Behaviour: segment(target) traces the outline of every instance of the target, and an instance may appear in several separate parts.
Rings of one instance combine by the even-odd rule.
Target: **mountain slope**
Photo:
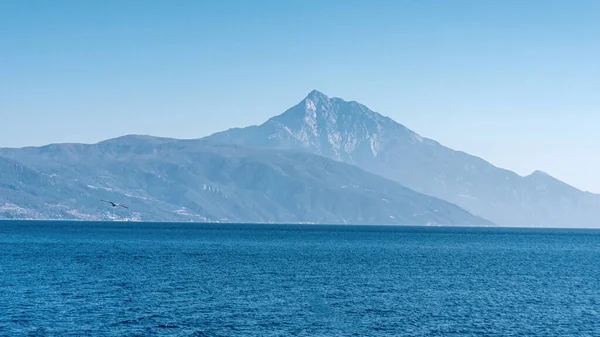
[[[18,149],[0,149],[0,211],[0,217],[11,218],[121,219],[159,221],[293,222],[391,224],[492,225],[489,221],[474,216],[453,204],[418,193],[356,167],[311,154],[277,150],[255,149],[230,145],[207,145],[202,142],[138,136],[127,136],[91,145],[77,144],[60,144]],[[112,208],[99,199],[113,200],[130,206],[129,210]]]
[[[272,118],[261,125],[232,129],[214,134],[203,139],[209,143],[245,144],[253,146],[304,151],[321,155],[357,166],[395,181],[416,191],[452,202],[475,214],[491,220],[500,225],[517,226],[600,226],[600,196],[580,191],[549,176],[536,173],[524,178],[513,172],[496,167],[480,158],[448,148],[433,140],[422,137],[391,119],[370,110],[362,104],[337,98],[331,98],[318,91],[312,91],[305,99],[282,114]]]

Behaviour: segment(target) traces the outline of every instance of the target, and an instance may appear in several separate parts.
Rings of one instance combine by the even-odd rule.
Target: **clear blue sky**
[[[600,192],[600,11],[600,1],[508,0],[437,1],[419,0],[373,1],[338,0],[220,1],[44,1],[0,0],[0,146],[40,145],[53,142],[91,142],[131,133],[194,139],[230,127],[257,124],[297,103],[313,88],[329,95],[362,102],[374,110],[391,117],[424,136],[431,137],[448,146],[483,157],[495,164],[525,175],[538,168],[580,188]]]

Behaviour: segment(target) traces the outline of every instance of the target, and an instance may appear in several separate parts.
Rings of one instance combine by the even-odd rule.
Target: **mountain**
[[[482,159],[444,146],[436,141],[421,136],[391,119],[373,111],[359,103],[338,98],[331,98],[315,90],[298,104],[260,125],[232,129],[214,134],[203,139],[209,143],[240,144],[260,147],[301,151],[322,155],[332,159],[354,165],[397,182],[416,191],[449,201],[477,215],[491,220],[500,225],[513,226],[600,226],[600,196],[579,190],[539,171],[525,177],[508,170],[497,167]]]
[[[126,136],[94,144],[54,144],[46,146],[15,149],[0,149],[0,218],[23,219],[60,219],[174,221],[281,222],[380,224],[493,225],[488,221],[475,216],[451,203],[418,193],[386,179],[353,166],[312,154],[232,145],[213,145],[197,140],[181,140],[143,136]],[[99,199],[111,200],[127,205],[129,209],[111,207]]]

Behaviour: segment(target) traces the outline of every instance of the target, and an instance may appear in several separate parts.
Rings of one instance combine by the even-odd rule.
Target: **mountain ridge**
[[[126,135],[91,144],[71,143],[48,144],[40,147],[0,148],[0,155],[14,160],[27,169],[39,167],[41,161],[49,161],[40,171],[62,169],[75,175],[83,173],[80,167],[64,165],[60,162],[47,160],[59,152],[66,163],[70,160],[111,160],[114,153],[120,153],[120,166],[130,160],[139,160],[140,156],[165,155],[165,161],[184,148],[235,146],[241,151],[270,150],[281,150],[291,155],[312,154],[357,167],[364,171],[384,178],[412,191],[444,201],[459,207],[480,218],[489,219],[497,224],[507,226],[525,226],[566,227],[570,226],[597,227],[599,223],[600,195],[581,190],[539,170],[523,176],[466,152],[449,148],[432,139],[421,136],[391,118],[369,109],[366,105],[336,97],[331,98],[314,89],[300,102],[280,114],[270,118],[260,125],[233,128],[198,139],[181,139],[143,135]],[[80,152],[84,147],[90,151]],[[12,167],[4,161],[6,167]]]
[[[356,167],[313,154],[221,144],[210,145],[198,140],[182,140],[153,137],[123,136],[90,145],[84,144],[55,145],[22,149],[0,149],[0,218],[33,219],[72,219],[95,220],[233,222],[264,223],[289,223],[463,225],[492,226],[491,222],[475,216],[455,205],[414,191]],[[127,204],[131,210],[115,210],[101,203],[99,199],[112,200]]]
[[[221,131],[203,138],[206,142],[242,144],[261,147],[306,151],[351,164],[397,182],[421,193],[434,196],[458,205],[471,212],[500,224],[511,226],[554,226],[572,222],[587,225],[599,225],[596,219],[600,217],[600,195],[582,191],[555,178],[543,180],[552,186],[551,190],[542,186],[541,171],[537,170],[529,176],[522,176],[508,169],[499,167],[486,160],[463,151],[451,149],[432,139],[423,137],[387,116],[371,110],[363,104],[336,97],[331,98],[317,90],[313,90],[302,100],[282,113],[267,119],[263,124]],[[544,190],[553,192],[544,194]]]

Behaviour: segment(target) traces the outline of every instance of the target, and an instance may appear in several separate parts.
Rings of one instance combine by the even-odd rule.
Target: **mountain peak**
[[[314,89],[302,100],[298,104],[279,115],[272,117],[269,122],[275,121],[293,130],[301,128],[310,127],[312,134],[317,135],[321,133],[315,129],[322,129],[328,133],[334,130],[342,132],[347,131],[352,128],[374,128],[377,130],[371,130],[367,133],[379,132],[383,124],[389,121],[379,114],[370,110],[369,108],[355,101],[347,101],[341,98],[328,96],[322,92]]]
[[[299,106],[301,106],[304,113],[315,113],[319,115],[323,114],[328,115],[324,118],[330,118],[331,115],[338,116],[344,114],[349,116],[352,115],[356,117],[366,117],[370,119],[380,120],[384,119],[382,115],[369,109],[367,106],[355,101],[348,101],[338,97],[331,97],[315,89],[308,94],[305,99],[300,102]]]
[[[330,97],[320,91],[314,89],[302,100],[282,113],[272,117],[261,125],[242,129],[229,130],[209,137],[214,141],[243,144],[252,144],[256,146],[269,146],[280,148],[308,151],[321,155],[353,164],[362,158],[375,158],[390,142],[395,143],[404,140],[412,144],[423,143],[424,139],[412,131],[388,117],[382,115],[355,101],[347,101],[339,97]]]
[[[544,182],[552,182],[559,183],[562,185],[568,185],[546,172],[540,170],[536,170],[530,174],[530,175],[526,177],[529,178],[539,182],[543,181]]]
[[[330,97],[321,92],[317,90],[312,90],[301,103],[306,109],[310,110],[317,111],[317,107],[325,105],[329,106],[331,101]]]
[[[536,170],[532,172],[528,177],[533,178],[553,178],[551,175],[543,171],[539,170]]]
[[[314,89],[307,95],[305,99],[316,100],[328,100],[329,98],[328,96],[321,92],[315,89]]]

